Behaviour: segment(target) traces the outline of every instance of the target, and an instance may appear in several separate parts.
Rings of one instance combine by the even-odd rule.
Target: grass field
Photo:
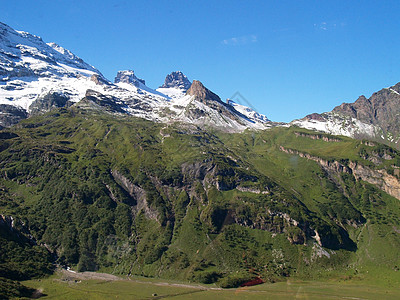
[[[52,272],[53,260],[44,248],[32,247],[29,238],[34,235],[38,244],[45,244],[58,256],[56,262],[78,271],[98,270],[102,272],[143,276],[130,280],[87,278],[65,278],[61,274],[41,280],[25,281],[25,285],[40,290],[51,299],[159,299],[163,298],[186,299],[325,299],[399,299],[400,268],[400,201],[382,191],[383,183],[370,183],[334,167],[356,163],[371,178],[380,178],[380,171],[387,172],[396,183],[399,178],[400,153],[381,144],[373,145],[343,137],[318,136],[300,128],[275,128],[268,131],[227,134],[177,126],[167,126],[140,119],[122,119],[65,108],[55,115],[42,116],[22,122],[0,145],[0,168],[4,174],[0,176],[0,213],[19,222],[18,232],[25,232],[24,224],[29,224],[30,234],[23,240],[6,225],[0,233],[0,294],[24,295],[15,281],[46,276]],[[245,288],[221,290],[217,286],[233,287],[249,280],[258,275],[269,283],[290,278],[290,281]],[[171,284],[167,279],[218,284],[214,286],[199,286],[182,283]],[[164,278],[152,280],[145,277]]]
[[[70,300],[77,299],[400,299],[400,290],[397,284],[385,284],[378,286],[374,285],[374,280],[370,278],[361,279],[357,278],[350,280],[341,279],[319,282],[313,281],[309,282],[291,279],[284,282],[232,289],[222,289],[209,285],[200,285],[143,278],[134,278],[130,280],[78,280],[58,274],[46,279],[25,281],[24,285],[40,290],[45,296],[40,299],[66,299]]]

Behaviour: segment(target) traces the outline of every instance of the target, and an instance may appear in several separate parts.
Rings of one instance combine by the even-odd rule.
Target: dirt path
[[[77,272],[70,270],[63,269],[59,269],[59,271],[62,275],[64,279],[87,280],[102,280],[111,281],[122,280],[126,280],[126,279],[110,274],[105,273],[87,272]]]
[[[202,286],[204,285],[191,284],[160,282],[143,281],[126,277],[121,277],[106,273],[88,272],[77,272],[70,270],[63,269],[59,269],[63,279],[66,280],[93,280],[116,281],[129,281],[137,283],[144,284],[159,286],[179,287],[184,288],[188,288],[202,290],[222,290],[222,288],[212,287]]]

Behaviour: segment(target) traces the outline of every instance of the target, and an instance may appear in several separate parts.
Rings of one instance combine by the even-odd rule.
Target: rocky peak
[[[193,82],[189,89],[187,90],[186,94],[189,95],[194,96],[198,101],[203,102],[206,100],[212,100],[223,103],[222,102],[219,96],[214,93],[206,88],[201,82],[197,80],[193,80]]]
[[[135,75],[133,70],[126,70],[122,71],[118,71],[118,72],[115,78],[114,83],[125,83],[132,84],[137,87],[141,86],[139,85],[141,84],[145,85],[145,80],[139,78]]]
[[[346,103],[334,108],[333,112],[359,119],[363,122],[380,126],[384,131],[388,130],[391,131],[396,130],[396,136],[400,129],[397,124],[400,120],[399,114],[400,95],[398,91],[400,85],[398,84],[389,88],[385,88],[373,94],[369,99],[364,96],[360,96],[354,103]]]
[[[167,75],[165,79],[164,84],[159,88],[177,88],[186,91],[190,88],[191,84],[191,83],[187,77],[180,71],[176,71],[169,74]]]

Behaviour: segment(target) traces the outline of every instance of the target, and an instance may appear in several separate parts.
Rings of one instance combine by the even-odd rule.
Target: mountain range
[[[222,287],[234,287],[258,278],[262,282],[273,282],[288,277],[304,279],[331,278],[339,274],[362,279],[377,273],[396,276],[400,264],[398,253],[400,242],[400,153],[397,149],[399,134],[400,84],[383,89],[368,98],[361,96],[354,104],[345,103],[326,113],[312,114],[288,124],[270,121],[266,116],[232,100],[224,101],[197,80],[190,81],[182,72],[171,72],[159,88],[153,90],[131,70],[118,71],[113,84],[97,70],[69,51],[54,43],[45,43],[41,38],[0,23],[0,203],[0,279],[0,290],[15,296],[30,293],[18,282],[51,274],[56,264],[79,271],[103,271],[129,276],[138,275],[215,283]]]
[[[182,72],[173,72],[167,76],[164,83],[159,89],[155,90],[146,86],[145,81],[137,77],[132,70],[118,71],[113,84],[108,80],[97,70],[69,51],[54,43],[46,43],[39,37],[23,32],[16,31],[1,22],[0,59],[0,78],[1,82],[0,99],[0,109],[2,113],[0,125],[4,127],[12,125],[26,117],[47,111],[55,107],[71,106],[90,94],[90,102],[100,106],[107,102],[109,111],[135,116],[158,122],[184,122],[210,126],[232,132],[242,131],[247,128],[267,128],[269,120],[249,108],[234,104],[228,105],[197,81],[191,90],[191,83]]]
[[[265,116],[256,112],[252,109],[228,99],[225,103],[203,85],[201,91],[196,87],[197,95],[188,94],[192,83],[182,72],[173,72],[166,76],[165,82],[157,90],[147,87],[144,80],[137,77],[132,70],[118,71],[113,84],[97,70],[69,51],[54,43],[45,43],[40,37],[24,32],[14,30],[5,24],[0,23],[0,112],[0,126],[7,127],[15,124],[20,120],[36,114],[45,112],[55,107],[69,106],[82,100],[89,91],[93,102],[99,104],[105,101],[96,101],[94,95],[109,100],[109,110],[163,123],[174,122],[196,123],[201,126],[209,126],[230,132],[238,132],[248,129],[264,129],[276,126],[296,126],[337,135],[342,135],[357,138],[368,138],[397,147],[400,132],[398,118],[400,97],[398,84],[375,93],[368,99],[361,95],[353,104],[344,103],[330,112],[319,114],[313,113],[300,120],[295,120],[288,124],[272,122]]]

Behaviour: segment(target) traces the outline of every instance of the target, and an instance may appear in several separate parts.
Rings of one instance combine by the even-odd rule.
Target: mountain
[[[94,75],[102,77],[100,72],[67,50],[53,43],[46,44],[40,37],[21,31],[17,31],[0,22],[0,104],[2,104],[2,112],[6,112],[11,110],[10,106],[14,106],[29,112],[30,105],[40,98],[53,93],[63,94],[72,101],[78,101],[84,92],[87,79]]]
[[[185,94],[192,84],[182,72],[173,72],[167,76],[163,85],[157,90],[147,87],[144,80],[137,77],[132,70],[118,71],[113,84],[108,80],[97,70],[69,51],[54,43],[44,43],[41,38],[25,32],[17,31],[0,22],[0,126],[7,127],[17,123],[22,119],[51,110],[58,107],[68,107],[82,100],[81,107],[92,108],[106,106],[109,113],[117,113],[135,116],[158,122],[194,122],[201,126],[215,127],[221,130],[234,131],[242,131],[248,128],[264,128],[264,124],[257,119],[244,116],[233,109],[229,109],[233,113],[220,116],[216,108],[207,106],[197,107],[196,102]],[[188,111],[194,111],[189,107],[194,107],[203,113],[201,120],[193,119]],[[90,99],[86,96],[90,93]]]
[[[167,75],[165,79],[164,84],[157,89],[157,91],[162,93],[166,95],[168,97],[172,99],[177,99],[181,98],[185,96],[186,92],[190,87],[191,83],[187,77],[181,71],[177,71]]]
[[[172,72],[172,73],[167,75],[164,84],[159,88],[171,88],[180,89],[186,92],[190,87],[191,83],[187,77],[181,71],[177,71],[176,72]]]
[[[360,96],[354,103],[344,103],[336,107],[330,112],[319,114],[311,114],[300,120],[293,121],[291,124],[306,128],[325,132],[338,135],[343,135],[356,138],[366,138],[386,143],[395,147],[399,148],[400,132],[400,83],[391,87],[383,89],[375,93],[368,99],[364,96]]]
[[[318,129],[360,137],[379,128],[396,129],[396,106],[398,87],[381,90],[369,99],[361,98],[353,104],[345,104],[326,114],[314,114],[289,126],[275,123],[251,109],[230,100],[225,102],[197,79],[188,85],[188,79],[180,71],[170,74],[161,88],[153,90],[130,69],[118,72],[113,83],[67,50],[53,44],[45,44],[39,37],[16,31],[1,23],[1,101],[0,166],[0,297],[3,290],[15,297],[30,294],[18,281],[45,276],[52,272],[55,264],[79,271],[107,271],[126,276],[139,275],[217,284],[222,287],[236,287],[252,280],[272,282],[290,277],[302,280],[328,279],[361,281],[390,277],[396,286],[400,263],[398,252],[400,245],[400,152],[389,145],[314,131]],[[313,131],[301,128],[314,125]]]

